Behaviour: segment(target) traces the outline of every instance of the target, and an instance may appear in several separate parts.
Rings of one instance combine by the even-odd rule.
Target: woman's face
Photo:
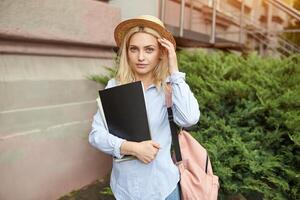
[[[152,73],[154,69],[158,64],[160,59],[160,50],[157,38],[149,34],[141,32],[139,32],[134,34],[131,38],[129,42],[128,51],[128,56],[129,64],[132,69],[137,76],[148,76],[148,75],[152,76]]]

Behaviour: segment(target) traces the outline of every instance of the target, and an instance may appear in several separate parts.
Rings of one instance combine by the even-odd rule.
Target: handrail
[[[282,44],[278,43],[281,45],[288,46],[288,48],[292,50],[294,52],[300,52],[300,47],[291,43],[285,38],[279,34],[275,34],[274,36],[276,36],[279,42],[283,43]],[[264,33],[263,31],[255,30],[250,30],[246,29],[247,33],[252,32],[250,33],[255,34],[257,35],[258,33],[261,37],[262,38],[267,41],[268,39]],[[239,31],[226,31],[222,32],[218,32],[217,35],[230,34],[239,34]]]
[[[300,13],[299,11],[295,9],[290,6],[286,5],[284,2],[277,0],[267,0],[267,3],[271,3],[272,4],[286,13],[293,17],[299,21],[300,21]]]
[[[295,52],[300,52],[300,49],[296,46],[292,44],[287,41],[282,37],[278,35],[275,35],[279,43],[278,44],[279,46],[277,47],[282,48],[289,53]],[[256,30],[252,30],[252,33],[256,33],[256,34],[258,33],[264,38],[267,40],[269,40],[269,39],[268,35],[264,34],[264,31]],[[287,46],[289,46],[290,49],[292,49],[292,52],[289,51],[286,47]],[[268,46],[270,46],[269,43]]]
[[[289,54],[295,52],[300,52],[300,47],[292,43],[285,38],[280,35],[280,32],[284,32],[284,30],[280,31],[272,31],[266,28],[261,26],[258,22],[254,21],[246,16],[242,14],[243,10],[241,6],[240,15],[236,13],[230,12],[230,16],[233,24],[236,26],[241,27],[239,31],[240,35],[239,41],[242,42],[241,34],[247,34],[251,35],[253,39],[265,45],[270,49],[275,52],[283,54]],[[266,0],[267,5],[274,5],[277,9],[281,9],[286,13],[300,20],[300,12],[290,7],[283,3],[278,0]],[[184,11],[184,7],[189,6],[194,9],[193,1],[200,3],[203,5],[209,5],[207,1],[206,3],[195,0],[189,0],[191,1],[183,0],[172,0],[181,3],[180,10],[180,22],[179,24],[180,32],[179,36],[182,37],[183,35],[183,27],[184,19],[183,21]],[[214,43],[214,39],[216,34],[220,35],[219,31],[215,32],[214,24],[216,23],[215,19],[217,13],[212,12],[212,26],[210,40],[207,42]],[[161,16],[163,20],[165,14],[164,11],[166,0],[161,1],[162,5]],[[210,5],[213,9],[216,9],[216,4],[215,6],[217,0],[212,0],[213,5]],[[277,41],[275,45],[269,42],[273,37]],[[226,9],[222,9],[218,11],[221,12],[226,13]],[[300,28],[299,30],[292,30],[295,32],[300,32]],[[242,6],[244,1],[242,0]],[[227,33],[232,33],[228,31]],[[192,17],[189,18],[192,20]]]
[[[253,37],[258,41],[262,43],[267,46],[270,46],[267,44],[269,43],[264,40],[260,38],[255,34],[254,35],[253,31],[247,30],[244,31],[252,35],[252,37]],[[274,47],[270,47],[271,50],[275,52],[277,52],[275,48],[274,50]]]
[[[296,45],[293,44],[289,42],[281,36],[278,34],[273,35],[276,36],[279,41],[283,43],[284,43],[285,46],[289,46],[292,50],[293,48],[293,52],[300,52],[300,48]],[[264,33],[266,33],[266,29],[262,28],[259,29],[261,30],[257,29],[252,31],[252,32],[257,33],[258,33],[264,38],[269,39],[267,35]],[[279,45],[281,45],[280,42]]]
[[[255,34],[255,32],[248,30],[244,30],[248,33],[252,35],[252,37],[256,38],[257,40],[265,45],[274,52],[277,53],[278,53],[278,50],[272,46],[270,45],[269,44],[267,41],[262,39]],[[282,50],[286,53],[289,54],[294,53],[292,52],[288,49],[285,47],[281,45],[282,46],[277,47]]]
[[[244,17],[244,22],[246,22],[251,25],[255,28],[255,31],[251,31],[254,32],[259,33],[261,36],[267,40],[270,39],[264,34],[269,32],[271,31],[269,31],[263,27],[262,27],[256,23],[254,23],[251,19],[245,18]],[[274,35],[286,46],[288,46],[293,49],[293,52],[300,52],[300,48],[297,46],[293,44],[292,44],[284,39],[278,34]],[[232,16],[234,19],[234,20],[238,21],[239,16],[232,14]],[[287,50],[280,42],[279,44],[280,46],[278,47],[285,48],[283,49]],[[249,34],[249,31],[246,27],[246,30]],[[271,45],[267,44],[265,45],[269,46]]]
[[[285,38],[280,35],[277,35],[278,39],[286,45],[293,49],[295,53],[296,52],[300,52],[300,47],[291,43],[285,39]]]

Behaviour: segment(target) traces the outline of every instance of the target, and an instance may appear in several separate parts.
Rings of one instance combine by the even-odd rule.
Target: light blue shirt
[[[144,91],[148,118],[151,135],[152,140],[160,144],[160,148],[155,159],[150,164],[145,164],[136,159],[128,161],[119,162],[113,161],[113,165],[110,186],[117,200],[163,200],[175,189],[179,179],[179,171],[177,167],[173,162],[170,155],[171,141],[171,133],[169,124],[164,92],[157,89],[155,85],[151,85]],[[179,125],[185,127],[192,126],[198,122],[200,115],[199,107],[196,99],[185,81],[185,74],[180,72],[175,72],[168,77],[167,82],[171,82],[173,94],[172,92],[174,121]],[[105,127],[98,110],[94,117],[92,125],[92,129],[89,135],[89,142],[95,147],[101,151],[121,159],[120,148],[121,144],[124,140],[109,133]],[[113,87],[117,85],[116,79],[111,79],[106,87],[107,88]]]

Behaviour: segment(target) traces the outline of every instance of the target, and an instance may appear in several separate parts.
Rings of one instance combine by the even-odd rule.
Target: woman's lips
[[[147,66],[147,64],[137,64],[135,65],[139,68],[143,68]]]

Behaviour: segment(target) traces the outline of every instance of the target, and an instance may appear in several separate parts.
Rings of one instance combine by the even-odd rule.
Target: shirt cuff
[[[120,148],[121,148],[121,144],[125,141],[126,141],[126,140],[119,138],[118,137],[114,146],[114,157],[118,158],[119,159],[123,157],[125,156],[123,155],[121,155]]]
[[[170,82],[173,83],[177,83],[184,82],[185,80],[185,76],[186,74],[182,72],[173,72],[170,76]]]

